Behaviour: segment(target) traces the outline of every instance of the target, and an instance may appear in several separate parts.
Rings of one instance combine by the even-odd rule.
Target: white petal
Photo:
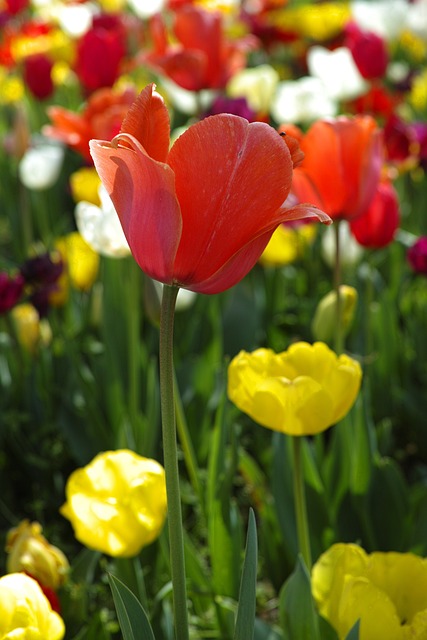
[[[316,77],[322,81],[330,98],[337,100],[346,100],[353,99],[367,92],[369,86],[363,78],[357,68],[350,50],[346,47],[340,47],[332,51],[320,46],[314,46],[309,49],[307,60],[308,68],[311,75]]]
[[[275,121],[279,123],[287,122],[292,123],[308,123],[318,119],[336,116],[337,110],[337,104],[326,92],[325,86],[319,78],[309,77],[304,77],[294,81],[286,81],[279,84],[277,88],[276,94],[271,106],[271,114]]]
[[[398,37],[405,25],[407,13],[410,6],[406,0],[355,0],[350,6],[352,17],[362,30],[370,31],[375,33],[388,41],[394,40]]]
[[[36,142],[36,145],[28,149],[20,161],[18,170],[20,179],[23,185],[32,190],[44,190],[53,186],[58,179],[62,167],[64,156],[64,150],[62,145],[48,141],[44,142]]]
[[[119,258],[130,255],[130,249],[122,229],[118,216],[110,199],[104,188],[100,187],[101,207],[82,201],[77,204],[75,210],[75,217],[77,226],[80,233],[93,250],[100,254],[108,257]]]

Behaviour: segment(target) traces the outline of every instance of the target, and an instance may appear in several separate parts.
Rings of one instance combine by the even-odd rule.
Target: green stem
[[[334,347],[335,351],[338,355],[343,352],[344,340],[342,322],[342,301],[340,292],[341,280],[341,257],[340,234],[340,221],[337,220],[334,224],[335,236],[335,259],[333,279],[334,279],[334,289],[336,293],[336,322]]]
[[[173,345],[174,312],[178,287],[164,285],[160,321],[160,383],[164,461],[168,507],[169,542],[174,606],[175,640],[189,640],[185,566],[183,532],[177,451],[176,425],[175,420],[174,388]]]
[[[304,479],[302,465],[301,446],[302,448],[302,436],[292,436],[293,456],[293,476],[294,496],[297,526],[297,531],[299,551],[301,552],[308,570],[310,573],[312,564],[309,532],[306,501]]]
[[[139,270],[135,262],[130,260],[126,266],[129,268],[126,293],[128,298],[127,310],[128,334],[128,346],[129,378],[128,382],[129,386],[129,413],[134,442],[134,445],[138,451],[140,440],[138,429],[139,401],[139,397],[138,393],[140,381],[140,362],[139,339],[140,328],[139,281]]]

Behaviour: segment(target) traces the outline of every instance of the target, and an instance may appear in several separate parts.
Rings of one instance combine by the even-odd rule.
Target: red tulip
[[[295,168],[292,189],[299,201],[311,201],[333,219],[353,219],[365,212],[376,191],[383,161],[381,132],[377,127],[374,119],[369,116],[357,116],[353,118],[341,116],[335,119],[318,121],[312,125],[301,141],[301,149],[305,155],[302,166]]]
[[[344,43],[350,50],[356,65],[361,75],[366,79],[374,79],[383,77],[386,71],[389,61],[389,57],[385,41],[375,33],[361,30],[357,24],[350,22],[346,28],[346,38]]]
[[[54,87],[51,75],[53,63],[45,54],[42,53],[29,56],[24,60],[24,76],[25,84],[33,95],[40,100],[48,98],[53,93]]]
[[[378,184],[377,191],[368,208],[364,213],[350,223],[351,230],[358,243],[367,248],[379,248],[384,247],[390,243],[393,239],[400,222],[399,202],[397,194],[392,184],[388,180]]]
[[[246,63],[246,54],[249,49],[254,48],[255,40],[252,36],[228,41],[223,31],[222,15],[217,12],[212,12],[196,6],[185,6],[176,11],[173,30],[178,43],[173,45],[169,45],[165,26],[160,15],[155,16],[149,21],[154,45],[154,51],[141,55],[140,62],[149,65],[158,72],[165,74],[181,87],[193,91],[210,88],[223,88],[232,75],[243,68]]]
[[[121,93],[114,92],[109,88],[104,88],[96,91],[89,97],[85,107],[80,113],[66,109],[60,106],[52,106],[47,109],[48,115],[52,121],[52,125],[44,125],[42,134],[61,141],[80,154],[90,163],[92,162],[89,150],[89,140],[96,137],[110,140],[119,133],[122,121],[136,97],[135,91],[131,88],[125,90]]]
[[[103,87],[111,87],[120,74],[120,66],[125,55],[126,51],[124,28],[119,18],[113,15],[102,14],[93,18],[92,28],[84,34],[77,46],[76,72],[85,90],[91,92]]]
[[[413,271],[419,274],[427,275],[427,236],[420,236],[416,241],[409,249],[407,253],[407,258],[411,267]]]
[[[5,313],[14,307],[18,302],[23,292],[25,281],[21,274],[18,274],[13,277],[4,272],[0,272],[0,313]]]
[[[260,122],[250,123],[241,117],[228,114],[210,116],[189,127],[170,148],[169,114],[163,100],[154,90],[154,85],[149,85],[141,93],[124,120],[121,131],[111,142],[92,140],[90,146],[96,168],[114,204],[133,255],[142,270],[154,279],[202,293],[215,293],[228,289],[244,277],[257,261],[276,227],[286,220],[312,216],[326,222],[330,219],[311,205],[300,205],[290,209],[283,207],[291,186],[293,167],[291,153],[281,137],[272,127]]]

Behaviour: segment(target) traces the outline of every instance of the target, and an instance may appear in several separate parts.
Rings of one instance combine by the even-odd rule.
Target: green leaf
[[[359,640],[360,620],[358,620],[349,632],[345,639],[346,640]]]
[[[109,573],[109,581],[112,592],[120,626],[124,640],[155,640],[154,634],[145,611],[140,603],[133,593],[116,577]]]
[[[310,577],[308,571],[301,554],[299,554],[295,569],[282,588],[279,599],[279,616],[285,640],[320,640],[319,621],[311,591]]]
[[[250,508],[245,556],[242,573],[239,596],[239,601],[234,636],[234,640],[252,640],[254,633],[254,627],[256,608],[256,591],[257,569],[257,533],[254,512]]]

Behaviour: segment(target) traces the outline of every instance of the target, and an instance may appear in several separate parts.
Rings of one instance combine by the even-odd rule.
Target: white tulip
[[[40,137],[32,141],[32,146],[30,146],[21,159],[19,164],[18,171],[19,178],[24,186],[31,190],[40,191],[45,190],[53,186],[57,181],[61,171],[64,157],[64,147],[59,143]]]
[[[121,258],[130,255],[130,249],[121,226],[118,215],[110,198],[105,188],[101,185],[99,189],[99,193],[101,201],[100,207],[86,201],[82,201],[77,204],[75,210],[75,217],[78,230],[82,236],[92,249],[101,255],[116,258]]]
[[[272,102],[271,109],[271,114],[277,123],[309,123],[317,119],[321,119],[337,115],[337,104],[327,93],[324,84],[317,78],[307,76],[294,81],[286,81],[282,82],[278,85],[275,97]]]
[[[350,7],[352,18],[362,30],[373,32],[388,41],[397,39],[405,25],[410,5],[406,0],[356,0],[350,3]]]
[[[369,85],[362,77],[355,63],[352,55],[350,51],[347,47],[340,47],[332,51],[320,46],[314,46],[309,49],[307,59],[308,68],[311,75],[321,80],[325,88],[327,95],[333,100],[351,100],[367,92]]]
[[[251,109],[257,113],[269,113],[271,102],[274,96],[279,80],[279,76],[276,70],[268,64],[263,64],[256,67],[244,69],[234,75],[229,81],[226,88],[226,92],[230,97],[235,98],[244,97]]]

